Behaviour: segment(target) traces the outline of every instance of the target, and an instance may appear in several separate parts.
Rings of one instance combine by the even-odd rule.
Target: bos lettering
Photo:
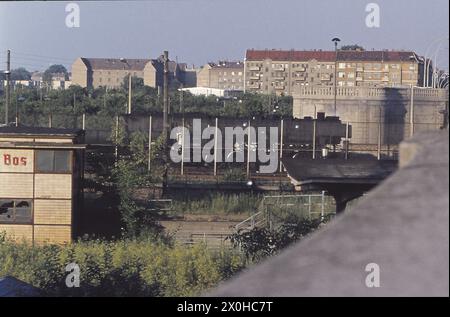
[[[5,166],[26,166],[27,164],[27,159],[26,157],[22,157],[12,156],[9,154],[4,154],[3,157],[3,162]]]

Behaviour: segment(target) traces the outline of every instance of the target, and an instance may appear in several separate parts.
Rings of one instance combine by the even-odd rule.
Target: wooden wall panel
[[[0,173],[0,198],[33,198],[33,174],[24,174],[4,173]]]
[[[35,142],[50,143],[64,143],[73,144],[73,141],[70,139],[64,139],[40,138],[41,139],[36,138],[35,141]]]
[[[30,142],[34,142],[34,138],[12,138],[4,137],[0,137],[0,142]]]
[[[37,244],[62,244],[71,242],[71,226],[56,226],[34,225],[34,242]]]
[[[32,229],[32,225],[16,225],[4,224],[0,224],[0,233],[5,232],[7,237],[17,242],[21,242],[23,241],[31,243],[32,241],[33,230]]]
[[[36,199],[34,202],[34,224],[53,224],[70,225],[72,220],[72,200],[46,200]]]
[[[72,199],[72,174],[35,174],[35,198],[49,199]]]

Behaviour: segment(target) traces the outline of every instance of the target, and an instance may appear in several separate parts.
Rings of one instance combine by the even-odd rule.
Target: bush
[[[124,240],[115,242],[95,241],[85,241],[62,246],[49,245],[39,246],[31,246],[25,243],[15,243],[5,240],[0,243],[0,276],[13,276],[42,289],[49,296],[195,296],[216,285],[221,281],[228,278],[243,268],[245,261],[242,256],[231,251],[223,249],[216,251],[209,250],[203,245],[197,245],[192,247],[178,246],[173,247],[143,239],[138,240]],[[77,263],[80,268],[80,288],[66,288],[65,283],[66,275],[65,268],[68,263]]]

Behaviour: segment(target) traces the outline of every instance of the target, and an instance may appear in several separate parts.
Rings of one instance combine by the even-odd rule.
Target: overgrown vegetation
[[[257,194],[242,193],[238,194],[226,194],[209,192],[197,198],[193,197],[176,197],[173,202],[173,210],[175,214],[214,214],[218,215],[237,214],[244,214],[249,215],[257,212],[261,203],[262,196]]]
[[[149,239],[126,240],[114,242],[98,241],[83,241],[65,246],[46,245],[33,247],[24,243],[13,243],[0,237],[0,276],[12,276],[42,289],[47,296],[193,296],[198,295],[210,288],[215,286],[221,281],[228,278],[243,268],[245,264],[245,259],[237,253],[224,249],[216,251],[209,250],[200,244],[193,247],[172,246]],[[80,288],[67,288],[65,282],[68,273],[64,270],[69,263],[76,263],[80,268]]]
[[[257,227],[249,231],[239,232],[231,235],[229,239],[234,247],[240,248],[248,259],[253,262],[257,262],[267,257],[275,255],[288,246],[293,243],[300,240],[313,232],[321,225],[327,222],[331,218],[327,217],[323,219],[313,219],[291,216],[282,223],[271,228],[267,227]]]

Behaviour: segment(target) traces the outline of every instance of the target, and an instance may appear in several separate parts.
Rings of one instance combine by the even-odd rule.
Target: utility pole
[[[168,83],[169,68],[168,51],[164,51],[163,60],[164,64],[163,85],[163,135],[165,139],[166,147],[168,143],[169,133],[169,129],[168,114],[169,110],[168,108],[169,104]]]
[[[128,89],[128,114],[131,114],[132,110],[131,98],[132,88],[132,83],[131,68],[129,71]]]
[[[168,51],[164,51],[163,56],[163,66],[164,71],[163,76],[163,129],[162,133],[164,140],[164,147],[163,156],[164,166],[162,178],[163,180],[163,195],[166,191],[168,182],[169,162],[169,150],[170,152],[169,145],[169,123],[168,119],[169,107],[169,100],[168,85],[169,77],[168,79],[169,73],[169,68]]]
[[[7,50],[7,54],[6,71],[6,91],[5,98],[6,96],[5,109],[5,124],[8,125],[9,123],[9,118],[10,98],[10,78],[11,74],[10,65],[10,50]]]
[[[179,91],[180,93],[179,97],[180,99],[179,103],[180,101],[180,110],[179,110],[184,116],[184,111],[183,96],[183,86],[182,83]]]

